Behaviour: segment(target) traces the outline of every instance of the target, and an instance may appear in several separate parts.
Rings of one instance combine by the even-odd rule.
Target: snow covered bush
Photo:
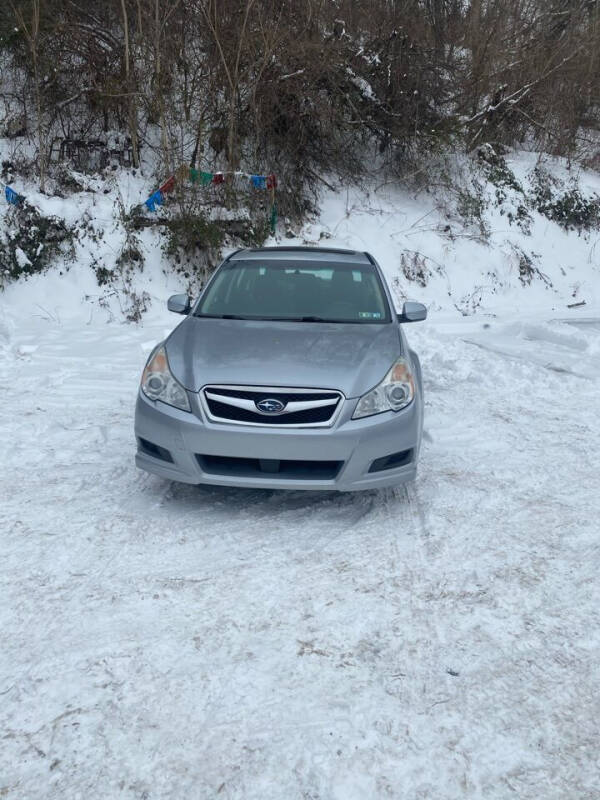
[[[427,286],[432,271],[428,264],[428,259],[419,252],[412,251],[403,251],[400,257],[400,269],[407,280],[423,288]]]
[[[484,193],[484,187],[477,179],[473,178],[468,185],[458,187],[456,207],[456,211],[463,220],[466,226],[475,230],[482,240],[486,240],[489,235],[489,228],[484,215],[488,203]]]
[[[557,223],[567,230],[587,231],[600,228],[600,199],[598,195],[586,196],[582,193],[576,181],[572,181],[570,186],[565,187],[563,182],[539,165],[534,171],[532,177],[532,204],[534,208],[549,219]]]
[[[193,215],[177,214],[165,221],[166,230],[165,235],[164,251],[178,261],[187,256],[195,254],[197,250],[218,250],[222,244],[223,236],[218,224],[210,221],[201,212]]]
[[[60,258],[67,263],[73,258],[73,231],[58,217],[42,215],[37,209],[25,203],[10,209],[7,213],[4,229],[0,228],[0,288],[11,281],[41,272]]]
[[[505,158],[508,149],[498,143],[494,144],[486,143],[477,150],[477,159],[481,172],[494,191],[494,202],[498,207],[501,214],[505,215],[511,224],[516,224],[526,235],[530,234],[532,220],[527,208],[527,199],[525,190],[508,165]]]

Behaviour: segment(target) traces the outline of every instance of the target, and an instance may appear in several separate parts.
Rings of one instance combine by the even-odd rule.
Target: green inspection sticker
[[[380,312],[358,311],[359,318],[366,319],[380,319],[382,315]]]

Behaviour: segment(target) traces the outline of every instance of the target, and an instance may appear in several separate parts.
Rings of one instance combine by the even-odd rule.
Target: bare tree
[[[44,118],[44,106],[43,99],[44,93],[43,76],[40,65],[43,43],[40,27],[41,0],[32,0],[29,17],[26,21],[22,6],[16,6],[11,0],[11,4],[16,21],[25,38],[31,59],[32,83],[32,91],[35,104],[36,126],[36,133],[38,152],[39,186],[41,192],[45,192],[48,157],[48,132]]]
[[[121,0],[121,7],[123,24],[124,42],[124,55],[125,79],[127,95],[129,133],[131,140],[134,166],[139,167],[138,121],[137,104],[137,97],[134,87],[134,83],[132,79],[132,72],[130,54],[130,37],[129,20],[126,0]],[[141,16],[138,16],[138,25],[141,25]]]
[[[541,148],[568,154],[600,128],[600,0],[335,0],[104,0],[9,0],[19,31],[15,36],[0,23],[0,46],[15,75],[23,75],[22,97],[26,98],[35,129],[41,188],[46,188],[52,138],[75,131],[86,137],[117,130],[130,135],[134,165],[139,163],[141,145],[156,152],[156,170],[168,174],[182,162],[216,168],[277,171],[298,189],[283,199],[302,213],[310,203],[310,189],[328,172],[358,176],[374,161],[399,175],[411,171],[411,163],[460,141],[467,149],[491,141],[512,145],[532,136]],[[9,83],[6,70],[0,77],[5,94]]]

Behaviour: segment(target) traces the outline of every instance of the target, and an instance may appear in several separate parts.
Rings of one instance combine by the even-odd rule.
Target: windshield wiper
[[[228,320],[248,320],[253,318],[251,317],[242,316],[230,314],[207,314],[202,313],[194,315],[201,318],[227,319]]]
[[[304,322],[327,323],[345,322],[349,320],[339,320],[324,318],[319,316],[309,315],[298,317],[253,316],[245,316],[229,314],[209,314],[199,313],[194,316],[202,318],[209,318],[231,320],[266,321],[291,322]]]
[[[329,319],[318,316],[310,315],[298,317],[266,317],[254,318],[266,321],[297,322],[309,322],[328,323],[337,322],[338,320]]]

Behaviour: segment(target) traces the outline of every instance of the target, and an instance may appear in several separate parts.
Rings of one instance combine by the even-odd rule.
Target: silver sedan
[[[143,373],[135,413],[138,467],[168,479],[188,483],[290,489],[359,490],[397,485],[415,478],[423,424],[423,394],[420,362],[405,340],[404,324],[427,318],[424,305],[406,302],[402,314],[396,314],[387,284],[377,263],[369,253],[334,249],[278,247],[236,251],[223,262],[194,303],[184,294],[169,298],[169,310],[185,315],[183,322],[151,353]]]

